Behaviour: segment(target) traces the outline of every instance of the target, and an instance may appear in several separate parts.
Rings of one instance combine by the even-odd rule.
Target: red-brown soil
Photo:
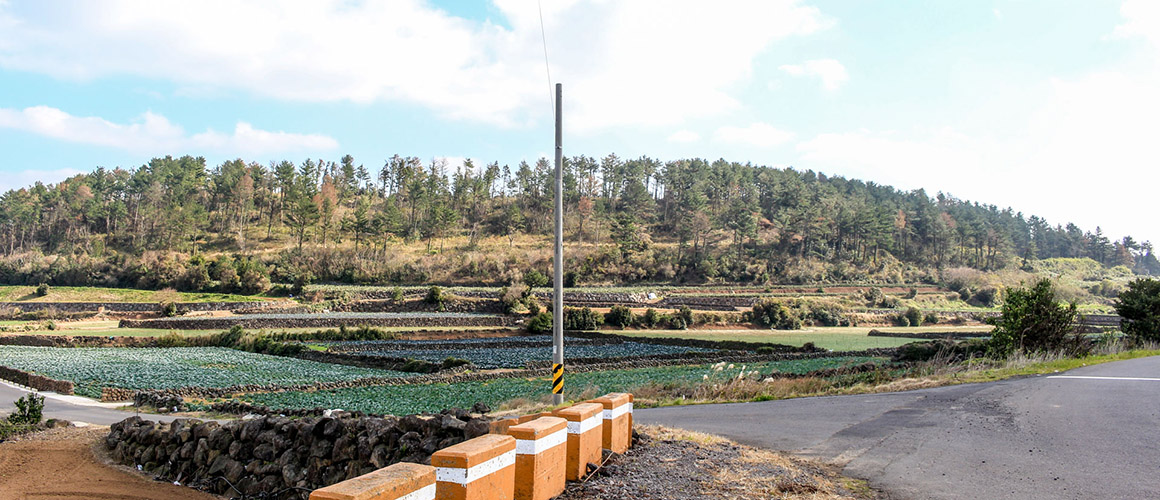
[[[0,500],[114,499],[149,500],[187,499],[192,500],[213,500],[217,497],[185,487],[151,480],[121,467],[107,465],[94,454],[100,452],[99,444],[108,431],[103,427],[53,429],[29,435],[19,439],[0,443]]]

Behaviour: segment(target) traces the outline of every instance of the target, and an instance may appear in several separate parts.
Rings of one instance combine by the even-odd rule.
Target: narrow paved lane
[[[64,419],[74,422],[82,422],[101,425],[110,425],[134,415],[133,412],[114,409],[112,405],[98,403],[84,398],[67,396],[62,397],[47,393],[43,393],[46,397],[45,401],[44,418]],[[0,413],[8,413],[15,410],[14,402],[25,395],[28,391],[20,387],[0,380]],[[179,417],[150,414],[143,414],[142,417],[150,420],[167,422]]]
[[[899,499],[1006,498],[1027,499],[1160,498],[1160,356],[1086,367],[1068,372],[1065,377],[1042,376],[983,384],[964,385],[891,394],[808,398],[772,402],[676,407],[638,410],[637,422],[662,424],[721,435],[748,444],[845,464],[845,474],[869,480],[874,486]]]

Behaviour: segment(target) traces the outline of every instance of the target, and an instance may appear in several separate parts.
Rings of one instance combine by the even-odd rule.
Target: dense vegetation
[[[235,160],[210,168],[202,157],[157,158],[135,169],[101,168],[54,185],[39,184],[0,195],[0,282],[17,284],[94,285],[254,293],[271,287],[271,281],[299,285],[313,281],[376,283],[439,281],[494,284],[514,281],[507,269],[547,274],[547,256],[493,248],[447,260],[420,259],[443,251],[447,240],[468,251],[501,241],[514,248],[531,236],[541,247],[551,229],[551,165],[544,159],[511,167],[495,163],[449,172],[442,159],[425,164],[417,158],[393,156],[376,171],[357,164],[348,154],[338,162],[308,160],[264,165]],[[907,270],[964,267],[986,270],[1031,266],[1038,258],[1090,258],[1106,267],[1122,266],[1140,273],[1160,273],[1151,244],[1127,236],[1113,242],[1097,227],[1094,232],[993,206],[967,202],[942,193],[932,198],[922,190],[903,192],[888,186],[805,171],[696,159],[665,162],[646,157],[626,161],[611,154],[599,160],[582,155],[566,159],[565,189],[568,241],[580,244],[569,255],[569,283],[731,280],[736,282],[899,281],[937,276],[908,274]],[[419,249],[410,259],[400,257],[403,244]]]

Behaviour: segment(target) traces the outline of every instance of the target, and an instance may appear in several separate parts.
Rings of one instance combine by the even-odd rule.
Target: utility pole
[[[563,301],[563,188],[562,143],[562,84],[557,83],[555,87],[555,182],[554,186],[555,196],[554,218],[555,222],[554,243],[554,258],[553,281],[554,286],[553,303],[553,359],[552,382],[553,404],[559,405],[564,402],[563,391],[564,347],[563,324],[564,320]]]

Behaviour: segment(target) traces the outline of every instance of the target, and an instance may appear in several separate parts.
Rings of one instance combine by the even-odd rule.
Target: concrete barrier
[[[602,415],[603,422],[602,429],[602,448],[617,453],[625,453],[631,445],[632,427],[632,414],[633,410],[632,395],[627,393],[611,393],[592,401],[602,405]]]
[[[602,423],[602,405],[595,403],[582,403],[556,411],[554,415],[566,419],[568,432],[567,449],[566,478],[570,480],[578,480],[585,477],[588,463],[598,464],[601,459]]]
[[[507,433],[516,439],[516,459],[514,496],[516,500],[547,500],[561,494],[565,488],[565,466],[567,462],[567,421],[557,417],[542,417],[525,423],[514,425],[508,428]]]
[[[314,491],[309,496],[309,500],[434,500],[436,496],[436,469],[430,466],[408,463],[398,463],[388,467]]]
[[[510,436],[489,434],[435,452],[432,456],[431,463],[436,469],[436,500],[513,500],[515,483],[516,439]]]

